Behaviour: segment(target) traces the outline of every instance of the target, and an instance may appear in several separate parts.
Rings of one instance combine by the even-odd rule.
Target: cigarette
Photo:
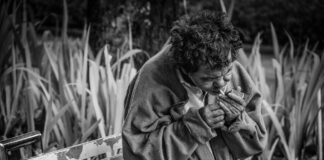
[[[227,88],[227,85],[225,86],[221,89],[220,88],[220,93],[223,95],[225,95],[225,92]]]

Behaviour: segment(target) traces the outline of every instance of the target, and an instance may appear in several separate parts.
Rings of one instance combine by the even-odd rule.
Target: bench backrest
[[[83,143],[62,149],[48,153],[42,154],[36,157],[33,157],[28,160],[58,160],[87,159],[97,159],[118,160],[122,160],[122,143],[121,136],[119,135],[117,136],[112,136],[91,141]]]
[[[107,159],[108,160],[122,160],[122,140],[120,135],[111,136],[90,141],[79,144],[51,152],[47,153],[43,153],[34,157],[33,157],[28,160],[70,160],[74,159],[89,160]],[[32,143],[36,143],[40,142],[40,148],[42,148],[41,139],[41,133],[38,131],[34,131],[1,141],[0,142],[0,160],[9,160],[8,153],[9,151],[13,151],[25,146],[31,145]]]

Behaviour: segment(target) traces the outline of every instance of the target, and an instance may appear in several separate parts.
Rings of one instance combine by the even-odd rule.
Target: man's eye
[[[217,80],[221,78],[221,77],[212,78],[208,77],[209,78],[205,77],[207,78],[201,78],[202,81],[207,82]]]
[[[225,76],[231,76],[232,74],[232,72],[229,72],[224,75]]]
[[[213,79],[214,78],[209,78],[205,77],[207,78],[201,78],[201,80],[205,82],[208,81],[212,81]]]

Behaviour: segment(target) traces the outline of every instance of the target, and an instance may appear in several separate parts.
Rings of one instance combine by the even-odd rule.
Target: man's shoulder
[[[180,83],[176,73],[176,66],[175,64],[170,57],[169,51],[169,47],[171,46],[166,46],[167,48],[162,49],[162,50],[146,62],[139,71],[137,76],[136,79],[136,83],[134,83],[135,87],[134,85],[135,92],[140,93],[146,93],[153,94],[153,92],[171,92],[176,95],[181,96],[184,89]],[[145,92],[142,91],[145,90]]]
[[[162,48],[160,52],[159,52],[147,61],[142,67],[139,71],[139,78],[143,79],[144,81],[153,80],[161,80],[171,78],[175,75],[175,68],[176,66],[170,56],[170,45],[167,45]]]

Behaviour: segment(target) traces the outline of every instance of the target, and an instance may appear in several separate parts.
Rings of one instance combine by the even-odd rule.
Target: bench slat
[[[87,159],[93,157],[98,157],[98,155],[102,155],[106,154],[105,159],[111,160],[122,160],[122,142],[121,137],[122,136],[119,135],[115,136],[111,136],[83,143],[51,152],[39,155],[40,156],[30,158],[29,160],[62,160],[83,159]]]

